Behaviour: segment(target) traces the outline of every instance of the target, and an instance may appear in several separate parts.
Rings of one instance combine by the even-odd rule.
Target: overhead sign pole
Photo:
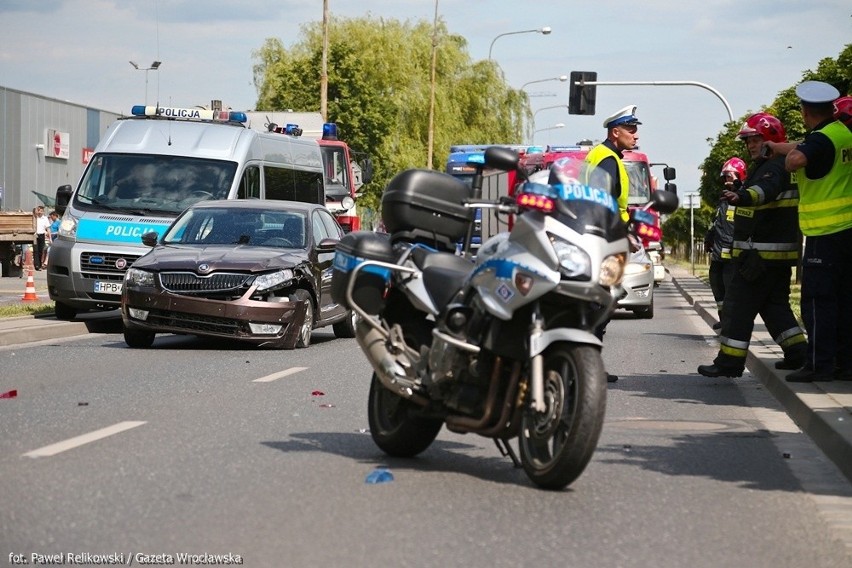
[[[596,86],[600,85],[613,86],[635,86],[639,85],[654,86],[697,86],[705,89],[711,92],[721,100],[727,111],[731,123],[734,119],[731,107],[725,98],[719,91],[707,84],[695,81],[575,81],[574,84],[578,86]]]

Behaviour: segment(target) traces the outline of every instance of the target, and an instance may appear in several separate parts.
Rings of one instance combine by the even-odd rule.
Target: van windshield
[[[650,178],[650,171],[647,163],[639,161],[623,160],[629,178],[630,184],[628,200],[628,205],[643,205],[649,201],[651,193]]]
[[[176,215],[197,201],[227,198],[237,167],[236,162],[175,156],[126,154],[98,154],[93,159],[83,178],[74,199],[74,205],[88,210],[115,210],[131,212],[139,214],[156,213]]]

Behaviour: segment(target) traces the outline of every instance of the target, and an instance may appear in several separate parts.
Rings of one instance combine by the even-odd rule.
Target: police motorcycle
[[[405,170],[391,179],[382,197],[382,218],[389,234],[352,232],[338,244],[334,262],[332,295],[358,314],[355,337],[374,370],[368,399],[368,418],[372,439],[387,455],[410,458],[429,448],[444,424],[455,433],[473,433],[493,439],[503,455],[508,456],[537,486],[547,489],[563,489],[580,476],[595,450],[604,420],[607,387],[600,342],[593,332],[613,311],[628,252],[627,232],[614,199],[602,187],[609,187],[603,171],[596,171],[598,183],[590,184],[586,163],[572,161],[526,178],[512,197],[494,201],[474,200],[481,190],[483,169],[518,170],[518,156],[511,149],[492,147],[486,150],[471,187],[449,175],[432,170]],[[455,243],[467,233],[476,207],[516,215],[512,230],[492,237],[480,247],[475,262],[453,253]],[[649,205],[667,212],[677,208],[677,196],[660,191]],[[509,443],[518,437],[518,453]]]

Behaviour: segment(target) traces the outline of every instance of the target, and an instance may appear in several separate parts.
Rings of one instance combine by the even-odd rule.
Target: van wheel
[[[70,306],[59,302],[55,302],[54,307],[54,314],[57,319],[65,321],[69,321],[73,319],[77,314],[77,310]]]
[[[124,338],[127,345],[132,348],[139,348],[146,349],[151,347],[155,338],[155,333],[153,332],[138,330],[124,329]]]
[[[305,319],[300,329],[296,345],[297,348],[306,348],[310,345],[312,332],[314,324],[314,309],[311,296],[309,292],[300,288],[294,292],[290,297],[290,302],[304,302],[306,305]]]

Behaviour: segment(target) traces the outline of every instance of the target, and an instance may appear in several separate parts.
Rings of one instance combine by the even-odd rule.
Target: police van
[[[200,200],[248,198],[286,200],[325,204],[325,191],[322,158],[318,141],[248,129],[246,113],[189,108],[140,106],[134,106],[129,117],[121,118],[111,125],[96,148],[75,190],[68,184],[57,189],[57,210],[63,214],[58,237],[52,242],[47,277],[49,296],[55,303],[55,314],[60,319],[71,319],[81,310],[119,308],[125,271],[148,249],[141,244],[141,234],[152,231],[162,233],[178,214]]]

